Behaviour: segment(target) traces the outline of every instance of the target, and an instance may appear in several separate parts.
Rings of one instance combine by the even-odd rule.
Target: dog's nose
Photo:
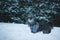
[[[38,32],[30,31],[33,33],[37,33]]]

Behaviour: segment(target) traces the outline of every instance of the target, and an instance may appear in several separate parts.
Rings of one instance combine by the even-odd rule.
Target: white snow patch
[[[30,27],[29,29],[28,25],[20,24],[8,23],[0,23],[0,40],[60,40],[60,28],[56,28],[55,26],[50,34],[43,34],[42,32],[34,33],[36,34],[32,33],[31,34]]]

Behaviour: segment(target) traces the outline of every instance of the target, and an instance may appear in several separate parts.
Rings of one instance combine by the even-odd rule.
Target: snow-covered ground
[[[50,34],[43,34],[42,32],[34,33],[36,34],[32,33],[31,34],[30,27],[29,29],[28,25],[20,24],[8,23],[0,23],[0,40],[60,40],[60,28],[56,27],[53,28]]]

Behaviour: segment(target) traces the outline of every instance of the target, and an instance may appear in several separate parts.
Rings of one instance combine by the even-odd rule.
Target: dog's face
[[[30,27],[32,33],[36,33],[38,31],[39,25],[35,20],[35,19],[30,17],[29,19],[28,17],[28,24]]]
[[[33,33],[37,33],[39,28],[39,24],[37,23],[33,24],[35,25],[30,26],[31,32]]]

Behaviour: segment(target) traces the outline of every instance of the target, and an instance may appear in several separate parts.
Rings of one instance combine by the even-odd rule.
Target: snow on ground
[[[31,34],[30,27],[29,29],[28,25],[20,24],[8,23],[0,23],[0,40],[60,40],[60,28],[54,27],[54,28],[50,34],[43,34],[42,32],[34,33],[36,34],[32,33]]]

